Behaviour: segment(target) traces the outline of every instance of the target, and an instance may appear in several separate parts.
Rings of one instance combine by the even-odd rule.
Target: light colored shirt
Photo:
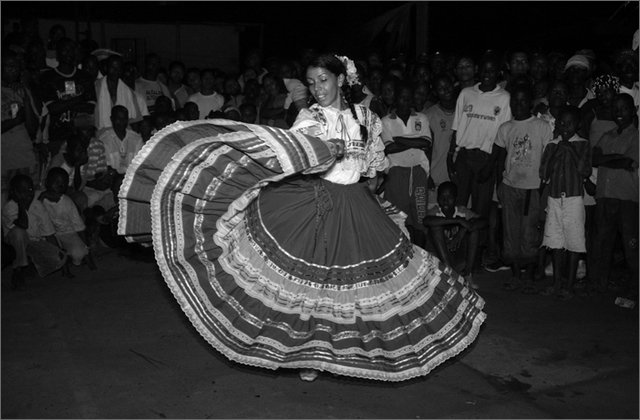
[[[143,146],[143,142],[141,136],[132,130],[127,129],[125,138],[122,140],[117,136],[113,128],[109,128],[100,135],[99,139],[104,145],[107,164],[121,174],[125,173],[129,165],[137,153]]]
[[[458,96],[452,129],[456,132],[456,143],[458,147],[469,149],[479,149],[490,154],[499,126],[512,118],[510,107],[510,96],[508,92],[498,86],[494,90],[486,92],[480,91],[479,83],[471,87],[464,88]]]
[[[47,236],[55,234],[55,228],[47,211],[39,200],[34,199],[27,210],[28,222],[27,234],[30,240],[38,241]],[[9,231],[15,227],[15,221],[18,217],[19,209],[17,202],[10,200],[5,205],[2,210],[2,222],[4,230],[4,234],[7,235]]]
[[[624,169],[609,168],[604,166],[599,167],[596,191],[596,198],[613,198],[637,202],[639,201],[639,184],[638,165],[631,171]],[[604,154],[621,154],[634,160],[637,164],[639,161],[639,136],[638,129],[632,124],[619,134],[616,128],[604,134],[601,138],[596,147],[600,148]]]
[[[427,109],[425,113],[429,122],[433,138],[432,142],[431,171],[430,175],[436,186],[440,185],[442,182],[449,181],[449,177],[447,167],[447,155],[450,144],[452,132],[452,125],[454,116],[454,112],[448,113],[443,110],[440,105],[436,104]]]
[[[58,202],[51,201],[45,198],[42,202],[55,228],[55,233],[60,234],[79,232],[85,230],[85,225],[80,216],[77,208],[71,198],[66,195],[63,195]]]
[[[192,95],[188,98],[188,102],[193,102],[197,104],[199,111],[200,119],[205,119],[211,111],[215,112],[221,110],[223,106],[225,101],[223,96],[215,92],[210,95],[204,95],[199,92]]]
[[[506,149],[505,169],[503,175],[503,183],[514,188],[525,189],[538,189],[540,184],[539,170],[542,154],[545,146],[553,137],[552,129],[548,123],[533,116],[523,121],[513,120],[506,122],[499,127],[495,142],[496,146]]]

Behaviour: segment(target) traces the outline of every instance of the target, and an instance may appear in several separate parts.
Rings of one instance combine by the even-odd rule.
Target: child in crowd
[[[380,95],[373,98],[369,108],[381,118],[385,117],[390,112],[395,100],[396,90],[396,86],[399,81],[398,79],[392,76],[388,76],[381,81]]]
[[[635,105],[632,97],[624,92],[616,96],[613,103],[613,112],[617,127],[603,135],[593,151],[593,162],[599,169],[596,191],[596,247],[594,251],[595,268],[592,281],[596,282],[600,292],[606,291],[610,273],[612,254],[617,232],[621,235],[626,261],[632,273],[628,295],[629,300],[638,301],[638,220],[639,182],[638,173],[639,139],[638,130],[633,123],[635,116]]]
[[[255,105],[251,103],[245,103],[240,106],[239,110],[240,110],[241,117],[240,121],[251,124],[257,124],[257,109]]]
[[[437,197],[436,189],[442,183],[450,180],[447,169],[447,155],[450,145],[456,100],[453,83],[450,77],[446,75],[439,75],[434,80],[434,89],[439,102],[426,110],[425,114],[428,120],[431,133],[431,138],[433,139],[432,152],[430,158],[430,174],[429,178],[430,182],[429,188],[428,207],[436,203]]]
[[[50,217],[46,210],[40,201],[34,199],[35,195],[33,182],[29,176],[18,173],[10,181],[9,200],[2,209],[2,224],[6,242],[14,248],[16,256],[13,265],[13,271],[10,288],[15,289],[22,287],[24,283],[24,270],[29,264],[29,260],[32,261],[39,275],[43,277],[62,268],[65,264],[67,257],[64,251],[60,249],[54,235],[55,229]]]
[[[591,149],[588,141],[576,135],[580,122],[580,110],[574,106],[566,106],[561,110],[556,123],[556,138],[545,147],[540,165],[539,174],[548,191],[544,236],[542,245],[552,250],[553,274],[554,284],[544,289],[541,293],[548,296],[555,293],[557,298],[568,301],[573,295],[573,286],[576,276],[579,254],[586,252],[585,227],[585,213],[583,196],[584,190],[584,180],[591,175]],[[568,257],[568,280],[563,286],[562,270],[564,257]]]
[[[487,226],[487,221],[464,206],[456,205],[457,193],[457,187],[453,182],[445,181],[438,188],[437,205],[427,211],[424,223],[429,238],[426,249],[435,253],[443,262],[452,267],[468,281],[470,286],[477,289],[478,285],[472,279],[479,243],[479,231]]]
[[[72,262],[75,266],[79,266],[85,259],[88,265],[93,271],[96,267],[94,261],[86,242],[85,231],[85,225],[74,203],[69,196],[65,194],[69,183],[69,176],[65,170],[61,168],[53,168],[48,172],[45,184],[46,190],[40,194],[39,198],[48,214],[55,228],[55,236],[59,243],[62,249],[66,251]]]
[[[213,113],[221,110],[224,104],[224,97],[216,91],[214,86],[215,80],[215,73],[213,69],[204,69],[201,73],[201,90],[189,97],[188,101],[196,103],[199,110],[199,119],[209,118]]]
[[[195,102],[187,102],[184,106],[185,115],[187,121],[194,121],[199,119],[200,113],[198,106]]]
[[[498,189],[498,196],[502,205],[503,237],[503,260],[511,266],[512,278],[502,286],[506,290],[515,290],[521,286],[521,269],[527,269],[523,293],[530,294],[537,293],[533,283],[534,270],[537,260],[541,239],[538,228],[539,214],[542,211],[538,189],[540,184],[539,169],[544,146],[553,138],[552,128],[546,122],[531,115],[532,91],[524,87],[517,87],[511,94],[510,105],[514,119],[504,123],[500,126],[495,140],[494,155],[498,163],[497,177]]]
[[[408,215],[407,223],[412,241],[419,246],[424,246],[425,240],[422,229],[422,221],[426,214],[429,168],[429,161],[427,156],[431,154],[431,141],[429,123],[425,115],[412,110],[412,90],[410,85],[406,83],[401,83],[397,86],[394,110],[382,119],[382,139],[386,146],[385,152],[388,156],[390,163],[387,176],[385,198],[395,205]]]

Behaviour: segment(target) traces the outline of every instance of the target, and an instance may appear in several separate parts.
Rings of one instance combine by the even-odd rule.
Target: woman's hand
[[[345,149],[345,143],[343,140],[339,139],[331,139],[327,141],[335,145],[335,150],[336,150],[335,154],[337,159],[341,159],[344,155]]]

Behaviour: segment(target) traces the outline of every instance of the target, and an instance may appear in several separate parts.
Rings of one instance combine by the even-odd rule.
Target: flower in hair
[[[608,74],[597,77],[594,82],[593,85],[594,90],[597,91],[602,88],[609,88],[613,89],[617,93],[619,93],[620,85],[618,77]]]
[[[335,55],[342,63],[346,69],[346,80],[349,86],[352,86],[356,84],[360,84],[356,67],[354,61],[350,59],[346,56],[341,56]]]

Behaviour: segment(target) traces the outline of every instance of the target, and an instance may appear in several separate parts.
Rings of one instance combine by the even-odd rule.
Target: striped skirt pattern
[[[485,318],[484,301],[461,278],[429,253],[411,243],[364,184],[336,185],[317,177],[335,162],[333,144],[282,129],[217,120],[174,123],[154,136],[136,157],[126,175],[120,193],[119,233],[134,241],[152,240],[161,274],[186,315],[203,338],[226,357],[239,363],[266,368],[310,368],[348,376],[398,382],[423,375],[469,346],[474,341]]]

